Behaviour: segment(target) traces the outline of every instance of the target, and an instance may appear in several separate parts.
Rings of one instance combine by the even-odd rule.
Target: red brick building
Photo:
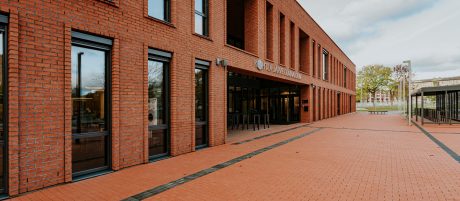
[[[1,83],[2,118],[1,147],[1,188],[3,193],[11,196],[49,186],[98,175],[149,162],[165,156],[175,156],[194,151],[198,148],[225,144],[228,126],[235,123],[235,117],[252,119],[255,113],[260,115],[261,119],[273,123],[311,122],[355,111],[355,65],[295,0],[188,0],[88,0],[44,1],[38,0],[16,1],[0,0],[0,41],[2,78]]]

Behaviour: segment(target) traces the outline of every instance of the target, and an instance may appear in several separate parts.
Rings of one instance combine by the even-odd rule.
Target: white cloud
[[[408,59],[412,60],[417,79],[436,77],[456,76],[460,75],[460,23],[460,1],[456,0],[326,0],[322,1],[314,0],[298,0],[306,9],[351,58],[358,67],[370,64],[381,64],[392,66]]]

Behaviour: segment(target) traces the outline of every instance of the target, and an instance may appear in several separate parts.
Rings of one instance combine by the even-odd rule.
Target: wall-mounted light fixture
[[[224,68],[228,66],[228,61],[225,59],[221,58],[217,58],[216,61],[216,65],[219,66],[225,67]]]

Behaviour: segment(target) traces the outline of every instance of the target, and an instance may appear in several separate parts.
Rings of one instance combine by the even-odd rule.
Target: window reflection
[[[168,16],[168,1],[170,0],[149,0],[148,3],[148,15],[155,18],[165,21],[169,21]]]
[[[148,120],[149,118],[149,125],[151,126],[165,124],[164,117],[164,68],[164,63],[150,60],[148,62],[148,93],[149,97],[148,101],[149,115]]]
[[[4,55],[3,42],[4,36],[3,32],[0,32],[0,140],[3,140],[4,138],[4,129],[3,131],[4,117],[3,107],[4,103],[4,87],[3,78],[4,64],[3,66]]]
[[[195,0],[195,33],[207,36],[208,34],[208,18],[207,1],[205,0]]]
[[[72,50],[71,89],[72,87],[72,131],[73,135],[72,146],[72,172],[76,176],[108,168],[108,152],[109,140],[106,109],[107,105],[106,76],[108,52],[101,50],[92,49],[73,45]]]
[[[72,129],[73,133],[103,132],[107,130],[105,119],[105,69],[106,63],[105,59],[106,53],[103,51],[95,50],[76,46],[72,46],[72,104],[73,102]],[[79,56],[81,61],[80,70],[78,66]]]
[[[208,142],[207,129],[207,86],[206,87],[207,81],[207,71],[202,69],[195,69],[195,117],[196,121],[195,122],[196,126],[195,131],[195,145],[198,147],[202,147],[206,146]]]
[[[166,76],[167,64],[168,63],[154,60],[148,60],[148,102],[149,142],[149,154],[152,158],[156,158],[167,154],[168,133],[167,106],[167,100],[166,83],[167,81]]]
[[[195,69],[195,97],[196,108],[195,106],[196,111],[195,113],[196,121],[206,121],[205,108],[205,100],[204,75],[204,70],[199,69]]]
[[[202,35],[204,35],[204,30],[203,23],[204,19],[201,15],[195,14],[195,33]]]
[[[3,65],[4,57],[4,33],[0,31],[0,193],[3,193],[5,188],[4,189],[5,181],[4,177],[5,175],[5,160],[4,156],[5,142],[4,135],[5,137],[4,128],[4,121],[5,115],[4,110],[3,112],[5,102],[4,85],[3,74],[5,69],[4,68],[4,63]]]

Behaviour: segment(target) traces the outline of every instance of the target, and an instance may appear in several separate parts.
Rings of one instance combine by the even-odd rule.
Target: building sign
[[[260,59],[258,59],[255,63],[258,70],[261,71],[265,71],[270,72],[288,77],[298,79],[302,79],[302,75],[299,73],[293,70],[277,65],[266,62]]]

